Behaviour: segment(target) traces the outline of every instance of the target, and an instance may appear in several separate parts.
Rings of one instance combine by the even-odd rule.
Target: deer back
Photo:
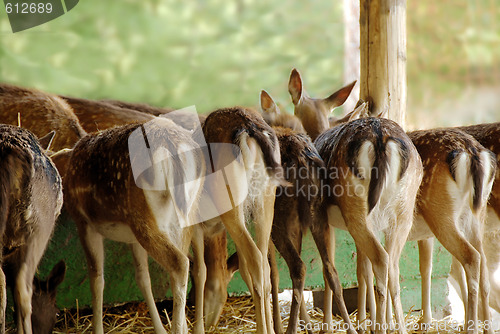
[[[406,187],[419,187],[422,171],[422,166],[415,147],[401,127],[391,120],[369,117],[342,124],[324,132],[315,140],[315,144],[326,165],[326,175],[322,191],[325,199],[325,204],[332,205],[338,205],[340,197],[347,196],[348,187],[346,183],[349,179],[368,184],[365,188],[366,204],[367,213],[370,213],[379,201],[382,191],[387,184],[397,184],[407,174],[407,170],[411,168],[411,175],[416,175]],[[343,189],[339,194],[335,189]]]
[[[199,151],[187,150],[196,146],[189,133],[169,120],[159,118],[145,124],[131,124],[113,128],[98,133],[94,133],[84,138],[75,146],[69,162],[69,168],[65,178],[65,198],[68,210],[73,217],[97,224],[112,222],[128,224],[137,235],[147,236],[151,231],[151,224],[155,224],[161,229],[167,227],[162,224],[171,224],[170,219],[175,218],[170,215],[161,218],[159,212],[173,204],[179,214],[178,220],[186,219],[195,212],[204,172],[204,161]],[[146,135],[144,145],[135,150],[129,149],[129,138],[133,132],[142,137],[142,133],[133,131],[145,131]],[[132,168],[133,163],[145,163],[147,168],[139,175],[134,175]],[[172,158],[162,158],[162,149],[166,149],[172,154]],[[197,181],[188,186],[187,181]],[[113,235],[104,235],[113,240]],[[176,229],[180,233],[180,223]],[[184,154],[178,150],[188,151]]]
[[[473,136],[477,140],[486,148],[492,151],[496,156],[497,170],[490,197],[488,204],[491,206],[500,220],[500,122],[496,122],[498,123],[482,124],[461,127],[457,128]]]
[[[279,186],[276,191],[275,212],[275,219],[281,217],[287,217],[290,215],[297,215],[303,229],[308,228],[312,221],[312,216],[316,207],[319,203],[320,195],[320,169],[324,167],[324,163],[316,149],[308,136],[283,127],[273,127],[276,133],[279,143],[284,178],[290,184],[286,186]]]
[[[0,123],[16,125],[20,122],[20,126],[29,130],[35,134],[39,139],[55,129],[56,133],[50,149],[56,151],[65,148],[72,148],[76,142],[86,134],[84,130],[79,123],[70,106],[63,100],[57,96],[33,89],[28,89],[6,84],[0,84]]]
[[[471,136],[457,129],[439,129],[413,131],[408,133],[416,147],[422,159],[425,173],[419,196],[421,200],[417,201],[417,205],[425,205],[425,199],[433,196],[435,194],[428,193],[429,185],[436,177],[446,181],[446,176],[455,184],[454,188],[447,190],[458,198],[469,198],[469,204],[474,212],[484,205],[491,189],[491,184],[496,171],[496,162],[493,153],[486,149]],[[443,186],[449,187],[449,185],[443,184]]]
[[[62,97],[73,109],[81,124],[87,132],[93,132],[110,128],[115,126],[141,122],[143,123],[153,119],[153,116],[148,114],[142,113],[135,110],[127,109],[110,104],[91,100],[69,97]]]
[[[219,109],[208,115],[203,125],[203,133],[208,143],[228,143],[238,145],[242,150],[244,161],[247,150],[248,152],[246,138],[254,139],[260,148],[267,172],[270,176],[279,178],[278,174],[281,173],[281,164],[279,148],[279,144],[274,131],[263,119],[261,115],[256,111],[252,109],[239,107]]]
[[[139,111],[140,112],[150,114],[156,116],[160,116],[169,113],[175,109],[169,108],[163,108],[152,106],[148,104],[142,103],[135,103],[116,100],[108,99],[98,101],[105,103],[113,105],[122,108]]]

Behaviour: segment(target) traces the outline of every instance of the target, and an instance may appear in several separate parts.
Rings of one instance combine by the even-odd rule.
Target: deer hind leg
[[[267,250],[265,258],[262,254],[246,228],[245,223],[242,204],[229,211],[224,213],[220,216],[229,234],[233,240],[238,253],[239,267],[241,275],[248,287],[253,299],[255,307],[257,328],[257,333],[262,334],[274,331],[273,329],[267,330],[266,314],[263,302],[264,292],[264,262],[267,262]],[[256,233],[260,228],[260,226],[256,226]],[[267,274],[270,275],[270,269]]]
[[[138,286],[142,294],[146,301],[156,334],[166,334],[166,332],[161,321],[153,296],[151,287],[151,283],[148,266],[148,255],[145,249],[141,245],[137,243],[130,244],[134,262],[135,270],[135,278]]]
[[[189,270],[189,260],[186,254],[190,243],[191,235],[187,236],[185,231],[183,235],[173,236],[168,236],[159,230],[150,228],[147,232],[137,230],[133,230],[140,244],[148,253],[156,261],[169,273],[173,298],[173,312],[171,333],[187,334],[188,331],[185,311]],[[182,249],[178,248],[170,238],[174,238]],[[138,226],[134,225],[133,229]]]
[[[267,185],[263,195],[255,204],[253,214],[256,226],[256,238],[257,246],[261,254],[262,261],[263,277],[262,285],[263,287],[263,300],[264,318],[268,334],[269,333],[273,333],[274,329],[272,319],[271,301],[270,297],[271,293],[270,270],[268,259],[269,244],[270,240],[274,214],[275,192],[276,187],[273,185]]]
[[[360,332],[365,332],[366,326],[362,323],[366,320],[367,300],[368,302],[368,307],[370,311],[370,318],[373,332],[375,330],[376,310],[375,292],[373,282],[373,271],[371,263],[368,257],[361,252],[358,248],[357,251],[357,268],[358,290],[358,326],[361,326]]]
[[[399,214],[397,219],[392,225],[393,227],[387,235],[386,233],[386,247],[389,257],[388,280],[390,293],[392,301],[397,328],[400,333],[406,333],[406,325],[404,319],[404,315],[401,301],[399,275],[399,261],[403,247],[406,241],[412,225],[412,215],[407,215]],[[389,324],[389,315],[393,315],[389,307],[387,308]],[[387,305],[390,306],[390,300],[388,300]],[[407,212],[413,212],[412,209]]]
[[[204,333],[204,322],[203,318],[205,310],[204,309],[204,294],[207,275],[207,270],[204,259],[204,237],[202,227],[195,227],[192,242],[192,247],[194,258],[193,273],[195,284],[196,293],[195,300],[195,312],[194,333]]]
[[[331,235],[329,230],[333,228],[328,225],[327,220],[321,220],[315,222],[311,229],[314,240],[323,263],[323,271],[325,279],[325,287],[329,285],[344,321],[348,327],[347,333],[352,334],[356,333],[350,319],[343,297],[343,293],[338,274],[333,263],[333,259],[331,259],[331,252],[329,248],[331,246],[329,243]],[[331,322],[325,323],[329,327]],[[332,312],[330,307],[330,318]],[[324,297],[327,298],[326,292]],[[331,327],[327,330],[330,331]]]
[[[333,324],[333,292],[328,283],[328,279],[327,274],[325,270],[323,270],[323,276],[325,284],[324,297],[323,312],[324,314],[323,323],[328,325],[328,331],[323,331],[323,327],[321,332],[331,332],[330,325]],[[336,243],[335,236],[335,231],[333,227],[329,227],[324,231],[325,235],[325,241],[324,242],[328,253],[328,257],[334,264],[335,260],[335,247]]]
[[[375,332],[385,332],[382,327],[386,320],[387,287],[388,287],[389,256],[388,254],[377,238],[375,234],[371,231],[367,225],[366,217],[360,216],[360,213],[367,209],[362,207],[360,210],[342,210],[347,227],[355,242],[357,248],[370,259],[379,292],[379,300],[377,306],[377,311],[375,328]],[[367,277],[364,281],[368,281]]]
[[[419,269],[421,276],[422,281],[421,286],[422,309],[423,311],[421,322],[424,326],[429,326],[432,320],[431,297],[431,284],[432,264],[432,260],[433,244],[434,238],[429,238],[427,239],[418,241],[419,257]],[[456,261],[454,257],[453,259],[454,263]],[[465,277],[464,280],[465,283]]]
[[[53,229],[53,225],[49,226],[40,226],[40,223],[37,223],[40,227],[26,240],[26,244],[19,250],[19,254],[24,254],[24,258],[20,258],[19,269],[17,273],[14,291],[14,300],[16,305],[18,333],[32,333],[32,324],[31,319],[32,309],[31,300],[32,302],[33,284],[34,276],[39,263],[44,253]],[[37,217],[41,220],[49,221],[47,217]],[[52,225],[55,219],[52,216]]]
[[[284,330],[281,319],[281,315],[279,301],[279,272],[276,257],[276,251],[274,243],[270,241],[269,252],[269,260],[271,272],[271,282],[272,296],[273,316],[273,320],[274,330],[276,334],[280,334],[284,333]]]
[[[493,329],[491,325],[491,315],[489,305],[489,299],[490,287],[488,269],[486,256],[483,247],[482,239],[483,231],[481,227],[481,220],[474,215],[472,215],[471,241],[472,246],[479,252],[480,256],[480,265],[479,286],[479,290],[482,313],[480,317],[483,322],[490,326],[485,326],[484,333],[494,333]]]
[[[103,334],[103,301],[104,279],[103,271],[104,269],[104,253],[103,236],[87,223],[77,221],[77,224],[80,240],[86,256],[88,272],[89,272],[90,283],[92,298],[93,320],[92,318],[93,332],[96,334]]]
[[[455,227],[456,226],[452,211],[442,207],[436,208],[435,212],[439,212],[439,215],[432,214],[432,211],[422,210],[423,215],[425,220],[428,224],[434,234],[441,243],[462,265],[466,274],[468,297],[466,312],[466,319],[465,326],[468,333],[478,333],[477,320],[477,313],[479,281],[480,277],[481,255],[463,236]],[[447,215],[443,215],[443,212],[451,212]]]
[[[298,320],[303,298],[303,293],[305,281],[306,267],[300,256],[300,245],[302,241],[302,236],[297,219],[293,223],[289,221],[291,227],[299,227],[295,231],[289,231],[290,233],[286,236],[282,235],[277,235],[273,238],[276,247],[287,263],[292,281],[293,294],[290,312],[290,318],[286,333],[288,334],[297,333]],[[293,234],[296,238],[296,240],[291,240]],[[281,226],[286,224],[284,221]],[[281,219],[281,217],[277,217],[277,219]]]

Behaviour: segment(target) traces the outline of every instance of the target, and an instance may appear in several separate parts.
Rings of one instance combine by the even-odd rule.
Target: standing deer
[[[39,90],[23,88],[7,84],[0,84],[0,123],[18,125],[29,130],[39,138],[40,138],[55,129],[55,135],[50,148],[54,151],[73,147],[78,140],[87,134],[79,123],[70,106],[62,99],[55,95],[39,91]]]
[[[226,229],[234,241],[238,254],[240,272],[251,293],[255,307],[257,328],[257,333],[274,333],[271,315],[270,300],[270,270],[268,260],[268,252],[271,230],[276,186],[282,179],[281,173],[279,145],[275,133],[256,111],[239,107],[216,110],[207,116],[203,126],[203,132],[207,143],[225,143],[237,145],[241,152],[244,170],[230,170],[226,172],[238,181],[226,188],[230,191],[230,196],[217,190],[213,192],[217,207],[222,213],[220,217]],[[212,152],[214,163],[213,170],[219,170],[223,169],[228,158]],[[246,220],[252,216],[255,227],[256,241],[251,237],[246,225]],[[232,209],[225,211],[224,198]],[[236,200],[244,198],[243,203]],[[247,190],[249,194],[245,197]]]
[[[424,165],[424,177],[417,200],[417,217],[409,240],[419,240],[420,266],[422,281],[423,322],[427,323],[431,321],[430,298],[430,278],[432,263],[432,240],[433,234],[465,269],[468,291],[468,297],[465,329],[470,333],[478,333],[478,304],[488,305],[489,283],[487,275],[486,258],[483,250],[482,239],[487,200],[491,190],[496,167],[496,162],[490,151],[486,149],[471,136],[459,130],[447,128],[415,131],[408,133],[422,158]],[[490,321],[489,309],[485,308],[481,317],[484,321]],[[422,218],[426,224],[421,223]]]
[[[300,256],[302,243],[302,236],[308,229],[313,228],[312,224],[314,220],[313,216],[318,207],[320,200],[320,185],[319,170],[324,167],[324,163],[307,135],[293,130],[296,129],[303,130],[300,120],[292,115],[282,114],[274,101],[266,91],[262,91],[260,97],[264,118],[275,130],[279,142],[282,162],[285,178],[292,186],[286,187],[280,186],[277,191],[274,212],[274,217],[271,235],[274,244],[288,265],[293,287],[293,296],[287,333],[297,333],[299,313],[306,323],[310,323],[303,299],[303,292],[305,280],[306,267]],[[271,252],[271,267],[273,294],[273,314],[276,333],[283,333],[281,323],[278,298],[278,288],[279,278],[276,263]],[[350,325],[350,319],[342,299],[339,304],[345,322]],[[349,332],[355,332],[351,328]]]
[[[301,119],[305,128],[311,136],[316,138],[314,143],[326,165],[326,176],[322,184],[323,200],[317,213],[318,229],[313,234],[323,261],[325,277],[337,300],[341,298],[341,286],[332,279],[337,275],[333,265],[334,257],[332,244],[334,239],[329,231],[333,227],[347,229],[354,239],[358,252],[358,268],[357,273],[361,296],[367,292],[362,287],[365,282],[372,287],[372,268],[380,293],[377,305],[376,322],[372,328],[377,332],[385,332],[387,295],[389,289],[395,309],[396,321],[402,332],[406,332],[399,291],[399,259],[405,241],[411,229],[416,196],[422,177],[422,163],[413,143],[399,126],[390,120],[374,118],[353,119],[351,114],[348,119],[343,119],[340,124],[324,132],[328,125],[328,115],[332,107],[338,105],[331,101],[340,98],[344,100],[348,95],[345,88],[326,99],[312,99],[305,93],[299,72],[293,69],[288,86],[295,108],[295,115]],[[331,323],[331,305],[325,305],[325,323]],[[383,232],[385,236],[385,248],[377,238],[378,232]],[[361,319],[365,318],[364,305],[358,305]],[[325,296],[325,301],[331,304],[331,295],[329,291]]]
[[[494,276],[499,262],[499,251],[496,245],[496,241],[499,235],[497,231],[500,227],[500,123],[493,123],[489,124],[481,124],[461,127],[457,128],[471,135],[485,147],[493,152],[496,156],[496,174],[487,206],[488,213],[484,230],[484,237],[483,244],[485,255],[487,259],[488,273],[491,292],[489,302],[490,306],[500,312],[500,304],[498,298],[500,295],[500,287]],[[450,276],[452,276],[459,284],[463,301],[467,303],[468,297],[466,275],[461,264],[453,256]],[[430,274],[432,263],[432,243],[424,245],[422,252],[425,257],[420,261],[425,263],[423,270],[427,275],[422,275],[423,285],[430,290]],[[430,302],[430,298],[423,300],[424,320],[428,323],[432,318]],[[478,306],[479,314],[484,314],[485,301]],[[431,295],[427,290],[422,294]]]
[[[424,176],[417,199],[416,206],[418,216],[414,223],[408,239],[419,241],[420,263],[423,284],[422,295],[424,312],[423,322],[428,323],[430,319],[430,274],[431,270],[432,238],[434,234],[445,247],[466,269],[468,292],[467,315],[466,329],[470,332],[477,332],[478,288],[481,295],[481,303],[488,306],[488,297],[489,285],[486,273],[486,262],[481,242],[486,201],[490,192],[496,165],[490,153],[473,138],[461,131],[450,129],[436,129],[432,130],[415,131],[408,133],[423,162]],[[365,280],[358,280],[360,287],[358,301],[360,319],[365,316],[367,282],[371,282],[371,275]],[[358,256],[358,272],[369,273],[369,263]],[[368,283],[370,307],[373,316],[375,305],[372,285]],[[486,321],[490,321],[489,313],[485,307],[481,318]]]
[[[227,297],[227,285],[237,269],[237,257],[227,259],[226,238],[226,232],[220,220],[213,219],[193,227],[192,247],[194,258],[193,272],[195,295],[195,312],[194,333],[204,333],[204,325],[208,328],[216,325],[218,321]],[[143,104],[135,104],[110,100],[96,101],[72,98],[65,98],[74,107],[82,122],[88,131],[95,130],[94,125],[103,130],[116,126],[153,118],[147,111],[156,108]],[[159,116],[169,117],[178,125],[190,131],[199,131],[201,116],[195,117],[189,112],[181,112],[168,109],[161,109],[165,112]],[[72,151],[68,150],[61,150],[52,155],[51,158],[59,169],[65,171]],[[64,179],[65,172],[62,174]]]
[[[32,307],[38,315],[43,314],[51,319],[55,314],[48,314],[54,310],[49,308],[43,309],[37,308],[36,301],[39,295],[33,296],[33,285],[35,272],[51,236],[62,205],[63,200],[61,179],[55,167],[46,155],[35,136],[28,131],[11,125],[0,125],[0,226],[2,245],[1,261],[4,265],[0,271],[0,332],[5,333],[6,291],[6,276],[10,276],[13,287],[18,333],[45,333],[52,328],[37,328],[32,325]],[[36,285],[35,291],[40,292]],[[35,302],[32,306],[32,296]],[[47,300],[46,294],[43,299]]]
[[[102,310],[104,281],[103,270],[104,252],[102,239],[106,238],[130,244],[133,255],[137,282],[148,306],[156,333],[166,333],[155,305],[152,293],[147,260],[149,254],[169,272],[174,302],[172,328],[172,333],[187,333],[185,310],[189,263],[187,253],[191,240],[192,226],[196,221],[198,200],[203,182],[205,162],[189,132],[166,119],[156,119],[145,124],[134,124],[117,127],[89,135],[78,142],[72,153],[64,182],[67,208],[77,225],[81,242],[86,254],[92,293],[93,325],[95,333],[103,333]],[[133,164],[139,164],[143,172],[133,172]]]

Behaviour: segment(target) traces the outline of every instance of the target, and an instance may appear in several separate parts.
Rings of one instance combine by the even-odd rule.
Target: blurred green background
[[[238,105],[257,106],[260,89],[265,89],[291,112],[291,103],[287,91],[288,75],[294,66],[305,76],[307,90],[314,96],[323,97],[342,86],[344,61],[344,25],[342,1],[309,0],[305,1],[210,0],[186,1],[120,0],[110,1],[82,0],[74,9],[56,20],[16,34],[12,34],[5,10],[0,10],[0,80],[55,93],[95,99],[110,98],[178,108],[193,105],[203,114],[219,107]],[[496,0],[411,0],[407,2],[408,54],[408,100],[407,123],[409,128],[417,128],[494,121],[500,121],[500,3]],[[60,225],[57,242],[52,243],[48,256],[54,264],[65,252],[73,270],[80,267],[79,276],[63,284],[59,299],[65,307],[74,303],[74,295],[80,295],[82,305],[89,304],[88,285],[80,248],[73,225]],[[131,275],[125,277],[122,273],[131,271],[129,258],[112,261],[120,268],[112,272],[108,270],[107,279],[114,275],[122,285],[108,300],[117,301],[124,298],[120,289],[128,290],[131,297],[141,299]],[[354,281],[354,249],[351,241],[337,256],[345,261],[338,266],[346,287]],[[307,254],[308,264],[317,268],[315,274],[321,280],[317,254],[312,251]],[[233,281],[232,290],[245,289],[241,281]],[[341,233],[339,244],[349,243],[348,239]],[[163,286],[155,286],[156,293],[165,294]],[[404,261],[416,265],[414,254]],[[290,284],[285,269],[282,284]],[[413,279],[417,273],[414,267],[408,274]],[[120,252],[127,252],[126,247],[115,245]],[[408,246],[416,254],[414,242]],[[446,275],[446,268],[436,275]],[[41,272],[46,273],[50,268],[46,266]],[[449,267],[449,257],[443,262]]]
[[[344,37],[342,1],[269,1],[241,0],[228,2],[223,0],[193,1],[139,1],[131,0],[109,1],[86,0],[80,2],[73,10],[51,22],[13,35],[4,10],[0,11],[0,76],[2,81],[34,87],[56,93],[92,98],[110,98],[147,102],[159,106],[182,107],[195,104],[199,112],[207,112],[221,106],[244,105],[257,106],[259,90],[265,89],[286,106],[290,107],[287,85],[288,76],[292,67],[297,67],[306,78],[307,90],[314,96],[325,96],[342,85]],[[500,108],[491,108],[498,105],[500,80],[500,3],[496,0],[420,0],[408,2],[408,120],[411,127],[454,124],[462,122],[492,121],[500,119]]]

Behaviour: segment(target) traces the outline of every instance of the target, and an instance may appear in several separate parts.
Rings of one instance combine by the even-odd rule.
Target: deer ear
[[[302,97],[303,93],[303,85],[301,76],[297,69],[293,68],[291,73],[289,81],[288,89],[292,99],[294,105],[297,105]]]
[[[57,131],[53,130],[47,134],[39,139],[40,144],[42,148],[46,151],[48,151],[56,134],[56,132]]]
[[[386,108],[377,115],[377,118],[387,118],[388,110],[387,108]]]
[[[49,157],[55,165],[61,176],[62,177],[64,177],[66,173],[68,166],[69,161],[71,157],[73,150],[74,149],[70,149],[66,148],[49,155]]]
[[[260,95],[261,109],[262,109],[264,113],[279,113],[280,111],[278,107],[270,95],[264,90],[262,90]]]
[[[364,118],[369,117],[369,112],[368,103],[366,102],[364,102],[355,108],[355,110],[350,113],[349,121],[351,121],[360,118]]]
[[[341,105],[346,101],[354,87],[356,83],[356,81],[355,81],[350,84],[340,89],[325,99],[323,101],[327,104],[331,111],[332,109]]]
[[[65,277],[66,270],[66,266],[65,261],[61,260],[54,266],[49,275],[47,279],[49,292],[50,291],[51,292],[56,290],[57,286],[61,284]]]

